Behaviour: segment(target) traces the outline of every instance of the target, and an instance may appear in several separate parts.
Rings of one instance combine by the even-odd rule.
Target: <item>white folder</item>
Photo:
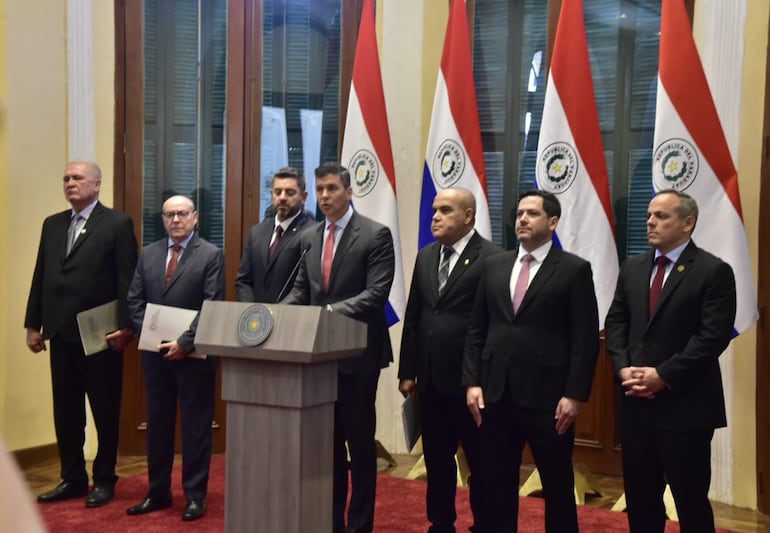
[[[191,324],[200,311],[148,303],[145,310],[144,318],[138,344],[138,349],[148,351],[157,352],[160,344],[178,339],[183,333],[189,329]],[[206,355],[193,352],[187,355],[193,358],[205,359]]]

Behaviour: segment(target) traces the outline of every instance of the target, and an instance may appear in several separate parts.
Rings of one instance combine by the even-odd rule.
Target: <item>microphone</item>
[[[303,248],[298,259],[285,283],[282,288],[276,300],[276,303],[280,303],[280,302],[285,295],[286,290],[289,286],[290,282],[292,282],[306,253],[311,249],[312,245],[309,241]]]

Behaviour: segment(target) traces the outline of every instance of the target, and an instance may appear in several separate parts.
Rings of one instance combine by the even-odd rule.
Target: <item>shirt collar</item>
[[[182,249],[186,249],[189,244],[189,243],[195,235],[195,231],[193,231],[188,237],[178,244],[180,245]],[[174,246],[174,244],[177,244],[174,240],[169,237],[168,239],[167,237],[167,247],[169,248]]]
[[[475,233],[475,229],[472,228],[469,232],[457,241],[450,245],[457,257],[461,256],[468,243],[472,237]]]
[[[664,254],[659,251],[661,250],[655,249],[655,260],[662,255],[664,255],[667,257],[671,264],[677,263],[680,257],[684,250],[689,244],[692,241],[689,239],[679,246],[668,252]]]
[[[98,202],[98,198],[90,204],[81,211],[79,212],[75,211],[75,208],[71,209],[71,219],[78,215],[82,216],[83,218],[87,220]]]
[[[280,226],[282,227],[284,232],[288,229],[297,217],[303,212],[301,208],[296,214],[291,217],[286,219],[282,222],[278,220],[277,215],[274,219],[274,231]]]
[[[344,230],[350,221],[353,215],[353,211],[352,207],[348,204],[348,209],[344,215],[334,223],[337,229]],[[331,223],[328,218],[324,220],[325,224],[325,231],[327,231]]]
[[[517,261],[520,262],[523,257],[528,254],[532,255],[537,263],[542,263],[552,248],[553,242],[549,239],[548,241],[536,249],[530,252],[525,250],[523,246],[519,246]]]

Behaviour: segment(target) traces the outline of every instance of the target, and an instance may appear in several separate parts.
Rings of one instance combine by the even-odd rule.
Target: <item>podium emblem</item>
[[[264,342],[271,332],[273,327],[274,322],[272,313],[269,307],[264,304],[258,303],[250,306],[241,313],[238,324],[238,339],[242,346],[256,346]]]

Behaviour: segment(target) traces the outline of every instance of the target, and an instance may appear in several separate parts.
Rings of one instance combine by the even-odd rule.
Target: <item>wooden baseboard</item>
[[[17,450],[12,452],[19,467],[23,470],[54,461],[58,461],[58,450],[55,442],[50,444]]]

